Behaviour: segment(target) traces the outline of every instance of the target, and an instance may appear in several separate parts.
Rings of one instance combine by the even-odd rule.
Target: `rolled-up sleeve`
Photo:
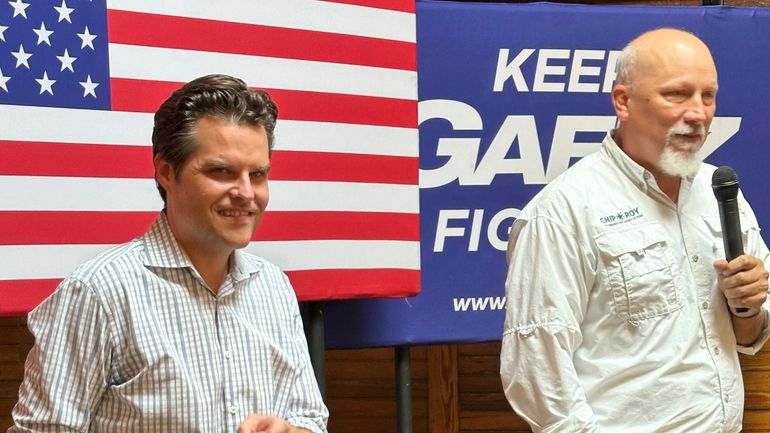
[[[595,274],[588,251],[580,247],[575,235],[566,227],[546,217],[537,217],[532,219],[517,219],[511,231],[508,253],[509,265],[506,284],[506,314],[501,353],[501,377],[506,397],[515,411],[527,421],[535,432],[598,432],[599,428],[594,414],[587,401],[572,360],[573,354],[582,341],[580,327]]]
[[[745,248],[747,253],[762,260],[766,269],[770,271],[770,253],[761,235],[758,223],[752,209],[741,194],[740,196],[742,213],[748,221],[749,228],[747,232],[746,244]],[[766,302],[761,313],[765,318],[765,325],[760,335],[751,346],[744,346],[738,345],[737,350],[740,353],[751,355],[758,353],[770,338],[770,313]]]

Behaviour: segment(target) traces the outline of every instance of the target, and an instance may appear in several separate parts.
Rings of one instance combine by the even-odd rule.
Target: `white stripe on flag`
[[[257,2],[250,0],[230,0],[219,3],[214,8],[209,0],[107,0],[108,9],[122,10],[163,15],[172,15],[211,20],[235,22],[345,34],[416,43],[416,26],[414,14],[405,12],[320,1],[296,0],[261,0]]]
[[[264,257],[269,253],[270,261],[287,271],[310,269],[373,269],[388,268],[419,269],[419,243],[408,241],[384,241],[324,240],[313,241],[252,242],[245,250]],[[65,245],[0,245],[0,280],[62,278],[68,275],[79,265],[114,245],[88,245],[69,244]],[[28,263],[35,263],[35,267],[30,267]]]
[[[262,257],[268,257],[284,270],[321,269],[352,269],[385,268],[419,269],[419,242],[407,241],[367,240],[316,240],[308,241],[252,242],[246,250]]]
[[[5,105],[0,105],[0,140],[55,142],[66,142],[88,144],[107,144],[150,145],[153,125],[153,114],[143,113],[115,112],[110,111]]]
[[[153,179],[97,178],[29,176],[0,176],[0,211],[45,210],[74,211],[158,211],[163,207]],[[299,210],[417,213],[419,190],[413,185],[296,181],[270,181],[271,198],[268,210],[294,211]]]
[[[4,105],[0,105],[0,140],[77,143],[83,144],[132,145],[150,146],[153,121],[153,113],[142,113]],[[276,127],[276,150],[287,150],[330,152],[418,157],[417,129],[337,123],[288,120],[279,120]],[[35,119],[35,123],[28,120]]]
[[[248,83],[257,83],[259,87],[394,98],[416,100],[416,90],[417,72],[383,68],[312,61],[231,54],[116,44],[110,44],[110,69],[112,77],[174,82],[186,82],[212,72],[212,65],[216,65],[217,72],[237,76]]]
[[[418,130],[414,128],[407,128],[376,126],[321,122],[278,120],[275,132],[276,139],[275,148],[279,150],[288,150],[351,153],[395,156],[418,157]]]

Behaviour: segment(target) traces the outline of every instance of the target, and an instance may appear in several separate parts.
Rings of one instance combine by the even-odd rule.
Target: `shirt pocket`
[[[654,223],[623,230],[604,233],[598,236],[596,240],[606,271],[606,285],[611,293],[614,313],[620,317],[634,324],[646,320],[666,316],[682,308],[682,302],[672,268],[673,263],[669,250],[667,233],[661,225]]]
[[[721,221],[718,215],[708,215],[702,217],[712,235],[712,251],[717,259],[726,258]],[[741,227],[741,234],[743,250],[747,251],[751,246],[747,244],[749,243],[749,230],[759,230],[759,227],[755,224],[751,224],[743,211],[739,212],[739,219]]]

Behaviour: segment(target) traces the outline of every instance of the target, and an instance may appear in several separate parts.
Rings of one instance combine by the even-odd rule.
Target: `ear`
[[[628,106],[630,97],[628,86],[621,84],[616,84],[613,88],[611,94],[612,103],[619,120],[624,121],[628,118],[629,110]]]
[[[168,192],[170,186],[175,175],[173,169],[170,164],[163,159],[160,155],[156,155],[153,160],[155,171],[155,177],[157,182]]]

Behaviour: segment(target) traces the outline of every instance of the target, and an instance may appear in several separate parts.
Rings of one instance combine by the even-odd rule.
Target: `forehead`
[[[261,125],[239,124],[228,120],[215,117],[205,117],[200,119],[195,123],[193,136],[196,144],[195,154],[222,154],[230,152],[253,153],[260,155],[268,152],[268,141],[265,129]]]
[[[684,39],[679,39],[660,44],[643,44],[638,48],[636,70],[638,81],[646,81],[659,85],[670,85],[682,84],[697,85],[705,87],[715,87],[717,83],[717,71],[712,57],[707,47],[701,42],[694,38]]]

